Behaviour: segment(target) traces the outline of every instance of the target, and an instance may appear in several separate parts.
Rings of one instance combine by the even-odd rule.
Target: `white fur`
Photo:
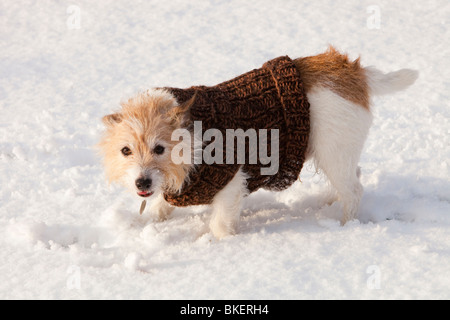
[[[165,200],[162,192],[160,193],[159,193],[151,204],[150,211],[157,216],[158,220],[163,221],[167,219],[170,215],[174,209],[174,207],[169,205]]]
[[[359,181],[359,174],[358,161],[372,121],[372,115],[368,110],[343,98],[326,88],[316,87],[307,94],[310,105],[310,133],[307,157],[313,159],[317,170],[321,170],[326,175],[337,192],[337,196],[343,205],[344,213],[342,224],[355,218],[356,214],[363,191],[363,187]]]
[[[246,185],[246,174],[240,169],[229,183],[214,197],[212,205],[212,217],[210,223],[210,229],[214,236],[219,239],[229,235],[235,234],[238,224],[242,207],[242,199],[248,192]]]
[[[124,186],[126,186],[127,190],[132,191],[134,194],[137,190],[136,185],[135,186],[136,179],[140,176],[141,170],[139,166],[135,165],[131,166],[121,178],[121,181]]]
[[[153,88],[146,90],[146,94],[150,96],[152,96],[156,98],[160,98],[167,101],[171,101],[172,103],[172,107],[176,107],[178,104],[176,99],[173,94],[171,94],[168,90],[160,88]]]
[[[371,95],[381,95],[393,93],[400,91],[405,89],[415,82],[418,77],[418,72],[415,70],[407,69],[403,69],[385,74],[379,70],[373,67],[366,67],[365,70],[370,91]]]

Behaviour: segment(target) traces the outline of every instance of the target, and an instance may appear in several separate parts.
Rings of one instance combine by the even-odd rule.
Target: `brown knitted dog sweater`
[[[215,195],[229,183],[240,168],[248,175],[247,186],[250,193],[260,188],[271,190],[283,190],[296,181],[302,168],[307,147],[310,128],[309,117],[309,106],[300,75],[290,57],[284,56],[272,60],[265,63],[262,68],[251,71],[233,79],[214,86],[197,86],[185,89],[171,88],[165,88],[174,95],[179,103],[187,101],[196,94],[195,100],[189,111],[191,127],[194,121],[201,121],[203,133],[207,130],[213,128],[220,130],[225,138],[227,129],[256,129],[268,129],[267,140],[267,150],[270,155],[271,137],[269,129],[279,129],[279,168],[277,173],[273,175],[261,175],[261,167],[269,167],[260,163],[259,155],[257,164],[236,164],[226,164],[225,154],[223,164],[207,164],[203,163],[195,166],[179,193],[165,192],[164,197],[169,203],[175,206],[183,206],[207,204],[211,203]],[[246,158],[249,150],[248,139],[246,139]]]

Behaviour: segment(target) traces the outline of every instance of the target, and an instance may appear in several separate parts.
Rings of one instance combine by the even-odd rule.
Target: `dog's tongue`
[[[146,197],[150,196],[154,193],[152,192],[140,191],[142,192],[138,192],[138,195]]]

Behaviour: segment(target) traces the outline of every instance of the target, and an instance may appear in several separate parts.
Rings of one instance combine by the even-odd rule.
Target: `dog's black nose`
[[[152,182],[152,180],[148,178],[138,178],[135,182],[136,187],[140,190],[143,191],[150,189]]]

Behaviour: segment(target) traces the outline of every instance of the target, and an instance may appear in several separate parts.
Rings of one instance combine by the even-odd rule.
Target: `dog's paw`
[[[209,226],[211,231],[215,238],[219,239],[223,239],[225,237],[236,234],[236,231],[234,226],[233,225],[229,225],[218,219],[212,219]]]
[[[154,217],[155,221],[163,221],[167,220],[170,216],[174,209],[175,208],[171,206],[166,203],[161,201],[158,201],[152,205],[150,209],[150,211]]]
[[[156,216],[157,221],[162,221],[160,222],[167,220],[170,216],[170,215],[174,209],[175,208],[169,207],[166,207],[162,208],[157,208],[159,209],[155,210]]]

